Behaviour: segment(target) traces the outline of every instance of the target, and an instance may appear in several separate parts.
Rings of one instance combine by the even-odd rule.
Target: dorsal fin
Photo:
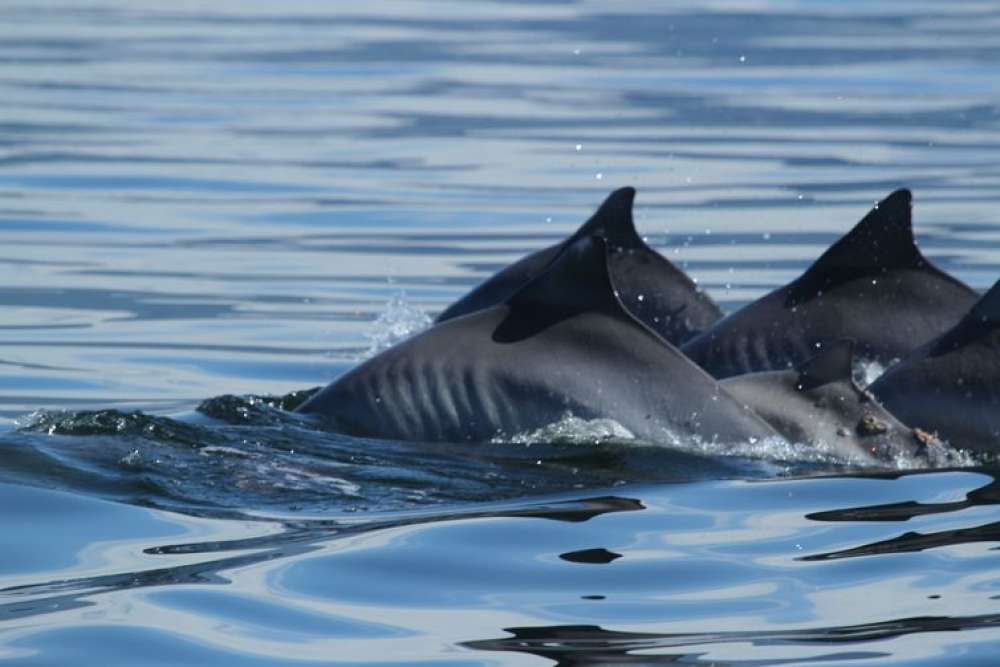
[[[854,341],[850,339],[838,339],[822,344],[821,350],[796,368],[799,374],[798,385],[805,390],[838,381],[850,381],[852,377],[852,369]]]
[[[635,229],[632,211],[636,190],[632,187],[623,187],[612,192],[604,201],[593,215],[563,244],[567,247],[584,236],[599,236],[607,240],[610,248],[614,250],[620,247],[634,247],[641,242]]]
[[[998,280],[973,306],[963,320],[975,325],[981,328],[990,329],[996,328],[1000,323],[1000,280]]]
[[[526,256],[498,272],[442,311],[435,321],[440,322],[503,303],[530,281],[543,273],[559,257],[563,250],[582,238],[596,236],[608,239],[610,247],[632,249],[644,246],[635,230],[632,215],[632,206],[636,192],[634,188],[625,187],[612,192],[589,219],[564,241]]]
[[[989,333],[1000,326],[1000,279],[973,305],[967,314],[953,328],[942,335],[930,345],[929,355],[936,355],[946,353],[977,339],[985,333]]]
[[[505,301],[510,313],[497,328],[493,337],[498,342],[512,342],[534,334],[563,319],[585,311],[620,306],[617,302],[608,269],[606,243],[600,236],[584,236],[565,247],[558,257],[539,275],[527,283]]]
[[[835,284],[867,275],[878,274],[894,268],[917,268],[925,265],[926,261],[915,244],[912,227],[911,210],[911,192],[900,188],[881,201],[849,232],[825,251],[802,276],[790,285],[789,302],[801,302],[809,299]]]

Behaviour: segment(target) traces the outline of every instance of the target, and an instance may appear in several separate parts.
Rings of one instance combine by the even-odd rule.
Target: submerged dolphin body
[[[882,201],[849,232],[826,251],[801,277],[730,315],[682,346],[683,352],[718,379],[752,372],[789,368],[806,361],[820,346],[841,338],[853,338],[859,357],[888,364],[945,331],[961,318],[978,296],[972,289],[933,266],[917,249],[912,232],[910,191],[898,190]]]
[[[952,329],[917,350],[890,369],[871,385],[870,390],[886,408],[910,425],[935,432],[955,447],[990,453],[1000,452],[1000,281],[998,281]]]
[[[443,311],[435,321],[440,322],[503,303],[531,280],[541,274],[564,251],[582,238],[597,237],[605,240],[609,251],[608,269],[620,294],[623,306],[632,314],[671,343],[679,344],[709,327],[722,316],[721,311],[708,295],[698,289],[692,280],[667,260],[644,243],[635,230],[632,213],[635,189],[627,187],[612,192],[591,218],[566,240],[527,256],[500,271]]]
[[[759,414],[789,442],[815,444],[830,452],[865,463],[881,462],[903,459],[909,460],[922,453],[930,442],[930,437],[905,425],[854,383],[852,375],[853,341],[842,339],[823,346],[822,350],[795,369],[747,374],[723,380],[721,384],[736,399]]]
[[[353,434],[390,439],[433,441],[479,441],[533,431],[562,419],[568,412],[581,419],[612,418],[643,440],[672,443],[694,436],[727,443],[779,436],[760,417],[731,398],[717,382],[621,306],[610,274],[612,262],[603,238],[585,236],[564,249],[549,268],[501,304],[436,325],[352,369],[301,406],[298,411],[326,416],[339,428]]]

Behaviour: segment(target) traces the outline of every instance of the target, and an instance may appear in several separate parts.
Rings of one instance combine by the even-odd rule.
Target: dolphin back
[[[908,424],[935,433],[956,447],[994,454],[1000,452],[1000,281],[998,281],[953,328],[917,350],[887,371],[871,385],[870,390],[882,404]]]
[[[692,437],[729,442],[777,436],[755,413],[733,400],[716,382],[649,327],[622,307],[610,274],[607,242],[598,237],[583,237],[568,247],[547,270],[510,297],[505,303],[441,323],[367,361],[338,379],[298,409],[302,412],[323,415],[345,430],[360,435],[409,440],[483,441],[537,429],[557,421],[569,413],[581,418],[612,418],[643,440],[679,444]]]
[[[683,346],[684,353],[719,379],[745,373],[791,368],[807,360],[818,348],[842,337],[854,340],[858,356],[888,364],[950,328],[976,300],[976,292],[932,265],[920,252],[913,239],[909,190],[899,190],[880,202],[851,231],[828,249],[802,276],[727,317]]]
[[[607,246],[609,271],[622,295],[624,307],[671,343],[679,344],[709,327],[721,317],[721,311],[708,295],[699,289],[689,277],[644,242],[636,232],[632,212],[635,190],[627,187],[612,192],[588,221],[566,240],[533,253],[504,268],[445,309],[435,321],[442,322],[503,303],[548,269],[569,248],[583,238],[601,238]]]

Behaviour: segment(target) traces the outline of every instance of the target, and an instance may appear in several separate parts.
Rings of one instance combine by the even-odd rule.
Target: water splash
[[[848,454],[839,446],[821,442],[815,443],[789,442],[780,437],[754,438],[740,442],[725,442],[688,435],[681,435],[665,429],[654,444],[637,437],[613,419],[582,419],[569,412],[555,422],[535,430],[508,436],[499,435],[491,440],[492,444],[530,445],[535,444],[568,445],[628,445],[666,449],[716,460],[741,459],[785,466],[785,472],[805,472],[804,467],[820,466],[824,468],[857,468],[906,471],[953,467],[970,467],[983,464],[974,455],[966,451],[956,449],[935,438],[929,440],[925,451],[920,456],[907,452],[897,452],[890,460],[874,461],[865,456]]]
[[[637,440],[628,429],[612,419],[599,418],[590,420],[577,417],[568,411],[560,420],[532,431],[516,434],[512,436],[497,436],[490,441],[495,444],[528,444],[537,443],[560,444],[580,444],[595,445],[612,442],[619,443]]]
[[[363,359],[369,358],[429,327],[432,323],[430,316],[419,307],[410,303],[406,300],[405,293],[401,292],[392,296],[385,306],[382,313],[377,317],[371,328],[366,334],[370,344],[366,352],[362,355]]]
[[[899,360],[897,358],[887,364],[883,364],[875,360],[870,360],[856,357],[853,362],[852,367],[852,376],[855,382],[861,387],[868,387],[891,366]]]

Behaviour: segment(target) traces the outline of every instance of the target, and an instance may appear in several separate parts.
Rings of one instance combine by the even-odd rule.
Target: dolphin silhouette
[[[911,460],[925,452],[931,437],[905,425],[856,384],[852,378],[853,340],[843,339],[825,344],[818,353],[794,369],[747,374],[725,379],[720,383],[732,396],[762,417],[789,442],[812,444],[862,463],[884,462],[899,459]]]
[[[624,308],[671,343],[679,344],[707,328],[722,316],[721,311],[708,295],[697,288],[692,280],[665,258],[649,247],[636,233],[632,213],[635,190],[629,186],[612,192],[589,220],[564,241],[526,256],[497,273],[444,310],[435,321],[440,322],[503,303],[528,282],[542,273],[564,250],[583,238],[596,237],[604,239],[609,251],[608,266]]]
[[[994,454],[1000,450],[1000,281],[998,281],[953,328],[918,349],[888,370],[870,386],[870,390],[884,406],[906,423],[936,433],[955,447]]]
[[[712,378],[622,305],[612,274],[615,254],[601,235],[585,235],[563,248],[547,268],[500,304],[442,322],[353,368],[298,408],[299,412],[322,415],[347,433],[390,439],[430,441],[480,441],[532,431],[560,420],[567,412],[584,419],[612,418],[644,441],[676,443],[693,436],[721,442],[738,442],[779,436],[764,420],[736,401]]]
[[[906,189],[894,192],[875,206],[851,231],[830,247],[802,276],[732,314],[683,345],[682,351],[718,379],[752,372],[790,368],[805,361],[821,346],[840,338],[853,338],[859,357],[888,364],[950,328],[978,298],[972,289],[932,265],[920,252],[914,242],[911,218],[911,193]]]

